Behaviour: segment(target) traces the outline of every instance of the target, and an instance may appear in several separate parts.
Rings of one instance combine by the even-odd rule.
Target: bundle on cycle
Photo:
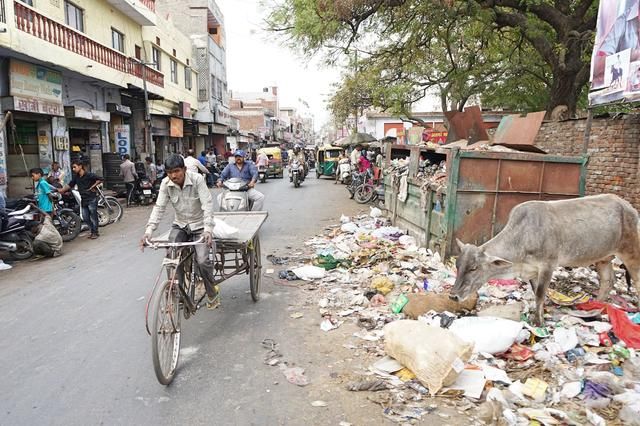
[[[184,159],[179,155],[173,154],[165,162],[165,171],[167,176],[162,180],[157,200],[146,226],[144,235],[140,243],[142,249],[157,228],[166,210],[167,206],[170,202],[176,212],[169,238],[171,242],[179,242],[194,241],[204,237],[205,244],[199,244],[195,246],[196,258],[200,274],[203,278],[208,299],[207,303],[209,308],[215,308],[219,303],[219,293],[214,281],[213,265],[207,261],[208,250],[214,246],[213,237],[214,217],[212,196],[206,184],[205,178],[200,174],[187,171]]]
[[[227,165],[222,172],[218,181],[217,186],[220,188],[225,180],[233,178],[239,178],[249,183],[248,184],[249,189],[247,193],[249,199],[252,203],[251,211],[262,211],[265,196],[254,188],[258,179],[258,171],[254,163],[250,161],[245,161],[245,152],[242,150],[236,150],[234,154],[235,162]],[[219,194],[218,199],[219,206],[222,203],[222,198],[223,194]]]

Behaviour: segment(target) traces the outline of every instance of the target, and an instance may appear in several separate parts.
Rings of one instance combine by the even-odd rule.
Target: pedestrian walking
[[[122,176],[126,186],[127,196],[127,206],[131,205],[131,196],[133,192],[138,175],[136,171],[135,166],[133,162],[131,162],[129,154],[125,154],[123,157],[123,161],[120,166],[119,176]]]
[[[81,160],[74,160],[72,164],[72,169],[74,176],[69,183],[59,190],[60,193],[64,193],[77,186],[81,196],[81,206],[84,220],[90,228],[91,232],[90,239],[95,239],[99,237],[98,229],[97,198],[97,194],[96,187],[102,183],[103,178],[93,173],[87,172],[84,165]]]
[[[195,152],[190,148],[187,152],[187,156],[184,159],[184,163],[187,170],[193,173],[202,173],[206,175],[210,173],[206,168],[201,162],[201,161],[195,158]]]
[[[151,157],[147,157],[145,158],[145,162],[147,173],[147,175],[152,185],[154,184],[157,179],[157,169]]]

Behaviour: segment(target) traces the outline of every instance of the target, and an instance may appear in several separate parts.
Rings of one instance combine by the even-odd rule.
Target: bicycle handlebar
[[[154,249],[164,248],[179,247],[196,246],[194,245],[204,244],[205,240],[203,235],[198,240],[189,242],[174,242],[154,241],[147,238],[145,240],[145,247],[150,247]]]

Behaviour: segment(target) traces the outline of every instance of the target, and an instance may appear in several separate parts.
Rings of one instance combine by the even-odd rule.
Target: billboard
[[[621,101],[631,101],[640,100],[640,25],[639,6],[640,0],[600,0],[595,42],[591,65],[591,92],[589,96],[589,105],[597,105]]]

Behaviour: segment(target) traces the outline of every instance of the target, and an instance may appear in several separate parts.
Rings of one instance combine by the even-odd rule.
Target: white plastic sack
[[[369,216],[373,218],[378,218],[382,216],[382,210],[376,207],[372,207],[371,205],[370,209],[370,213]]]
[[[349,217],[342,214],[340,220],[341,224],[344,224],[349,222],[352,220]]]
[[[299,278],[306,281],[311,281],[317,279],[321,279],[326,276],[326,272],[323,268],[311,265],[305,265],[305,266],[298,268],[292,270],[295,275]]]
[[[454,383],[459,374],[464,370],[464,364],[472,354],[472,345],[464,342],[448,330],[429,326],[414,320],[399,320],[388,324],[383,328],[385,339],[385,349],[387,353],[413,372],[423,385],[427,387],[433,396],[444,386],[448,386]]]
[[[523,323],[495,317],[464,317],[454,321],[451,325],[449,329],[460,338],[475,345],[474,352],[484,352],[492,354],[502,353],[508,350],[514,343],[523,327]]]
[[[213,236],[214,238],[225,239],[232,238],[240,230],[228,224],[222,220],[214,217],[214,223]]]
[[[341,229],[342,232],[350,233],[354,233],[358,231],[359,228],[358,225],[352,222],[349,222],[342,224]]]

